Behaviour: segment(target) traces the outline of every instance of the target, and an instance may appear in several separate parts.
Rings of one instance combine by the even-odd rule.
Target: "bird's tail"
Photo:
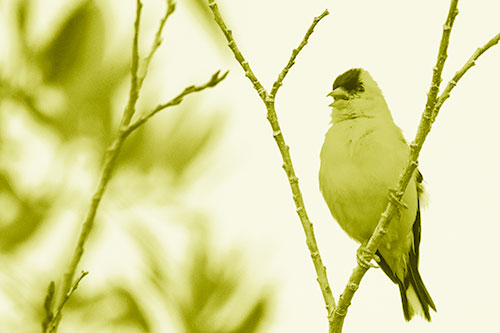
[[[379,265],[390,279],[399,286],[405,320],[408,321],[416,314],[422,315],[427,321],[431,320],[429,309],[430,308],[436,311],[435,305],[429,293],[426,288],[418,271],[418,258],[412,250],[410,253],[405,276],[403,280],[398,278],[378,251],[376,252],[380,259]]]

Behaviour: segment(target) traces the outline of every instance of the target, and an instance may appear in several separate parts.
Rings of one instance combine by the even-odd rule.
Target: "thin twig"
[[[80,261],[84,252],[84,247],[95,222],[95,218],[98,208],[111,177],[120,151],[128,135],[159,111],[171,106],[179,104],[185,95],[202,90],[206,88],[215,86],[226,77],[227,73],[221,77],[217,77],[218,71],[208,83],[202,86],[194,86],[188,87],[168,105],[161,105],[145,118],[139,118],[139,120],[130,125],[131,120],[134,114],[142,82],[138,75],[139,65],[139,55],[138,48],[139,30],[142,7],[141,1],[137,0],[136,15],[134,26],[134,34],[132,50],[131,83],[131,87],[129,93],[129,98],[122,117],[118,133],[115,139],[107,149],[103,168],[97,188],[93,196],[86,216],[83,222],[75,250],[67,271],[64,275],[61,293],[56,305],[56,312],[49,321],[48,332],[52,333],[56,332],[62,316],[63,307],[83,276],[73,282],[74,275]],[[159,29],[160,33],[165,23],[166,19],[172,13],[174,8],[173,1],[169,0],[169,5],[167,12],[160,25]],[[157,32],[155,40],[158,39],[153,45],[145,65],[147,67],[152,56],[159,45],[160,38]]]
[[[164,110],[166,108],[180,104],[183,100],[184,97],[192,93],[198,92],[202,90],[216,86],[220,82],[226,78],[228,71],[227,71],[221,76],[219,76],[220,70],[214,73],[208,82],[202,85],[192,85],[187,87],[180,93],[175,97],[168,102],[159,105],[149,112],[143,115],[127,127],[125,131],[125,135],[127,135],[142,125],[152,117],[160,111]]]
[[[266,106],[267,112],[267,118],[271,126],[274,138],[281,154],[283,162],[283,168],[286,172],[296,209],[306,236],[306,241],[315,269],[317,276],[317,280],[320,286],[329,318],[331,317],[335,308],[335,301],[327,278],[326,269],[322,262],[314,233],[313,226],[308,217],[300,188],[298,179],[295,174],[288,146],[285,141],[280,127],[275,109],[275,103],[274,98],[286,75],[294,63],[298,54],[307,43],[307,41],[319,21],[329,13],[326,9],[319,17],[315,17],[313,22],[306,34],[297,48],[293,50],[291,57],[284,69],[282,70],[272,88],[271,93],[268,94],[260,82],[251,69],[248,63],[237,46],[231,31],[227,27],[214,0],[209,0],[208,4],[214,16],[214,19],[222,31],[228,41],[228,45],[250,81]]]
[[[162,43],[162,32],[166,22],[170,15],[175,11],[176,7],[176,2],[173,0],[167,0],[167,7],[164,15],[160,22],[159,26],[155,35],[155,37],[150,50],[149,54],[145,57],[140,65],[138,76],[138,89],[141,89],[144,80],[147,74],[151,60],[154,55],[156,51]]]
[[[134,24],[134,33],[132,51],[131,79],[129,95],[129,99],[123,115],[121,121],[120,128],[126,127],[130,122],[135,112],[136,104],[139,97],[138,70],[140,56],[139,58],[138,43],[140,26],[142,7],[142,3],[140,0],[136,0],[136,16]]]
[[[270,93],[271,97],[275,98],[278,90],[282,84],[282,82],[292,66],[295,64],[295,60],[297,56],[308,42],[309,37],[314,31],[315,26],[319,23],[320,20],[329,14],[328,10],[326,8],[325,11],[317,17],[314,18],[313,22],[307,31],[302,41],[297,48],[293,49],[292,54],[287,64],[280,73],[273,86]]]
[[[57,308],[53,315],[53,319],[52,320],[53,324],[51,325],[58,325],[62,317],[62,310],[65,304],[76,290],[78,288],[79,284],[83,278],[87,275],[88,275],[88,272],[84,271],[82,271],[80,275],[74,282],[70,289],[63,297],[62,301]],[[54,328],[50,327],[49,327],[49,332]],[[49,286],[49,290],[50,292],[50,288]],[[53,283],[50,284],[53,285]]]
[[[441,107],[446,100],[450,95],[452,89],[456,86],[458,82],[469,69],[474,66],[477,59],[485,52],[490,48],[499,43],[500,39],[500,33],[498,33],[483,46],[477,49],[460,70],[457,71],[453,77],[448,83],[446,87],[440,95],[436,103],[434,108],[432,117],[432,121],[434,121],[438,114]]]

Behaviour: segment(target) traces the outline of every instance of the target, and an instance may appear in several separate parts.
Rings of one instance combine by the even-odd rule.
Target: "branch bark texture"
[[[216,22],[226,38],[230,49],[265,105],[267,112],[267,118],[272,129],[273,136],[280,152],[283,162],[283,168],[286,173],[297,212],[306,237],[306,241],[317,276],[317,280],[321,289],[329,318],[332,315],[335,308],[335,301],[327,278],[326,269],[322,261],[316,241],[312,223],[311,223],[306,210],[298,179],[295,173],[288,146],[285,141],[278,119],[275,108],[275,97],[285,77],[295,62],[296,57],[307,43],[310,36],[316,26],[322,18],[329,14],[328,9],[314,19],[312,23],[298,47],[292,51],[292,54],[287,64],[280,73],[273,85],[270,93],[268,93],[253,72],[249,64],[239,49],[236,43],[231,30],[226,25],[214,0],[209,0],[208,3]]]
[[[401,174],[395,189],[390,191],[389,196],[390,200],[385,210],[381,215],[379,222],[364,251],[369,254],[367,259],[371,260],[387,230],[393,216],[400,207],[400,203],[409,182],[418,164],[418,157],[426,138],[429,133],[443,103],[449,96],[451,91],[463,75],[473,66],[480,55],[490,48],[498,43],[500,39],[500,34],[498,34],[482,47],[478,48],[470,58],[448,83],[446,87],[438,98],[440,84],[442,80],[441,76],[447,57],[447,51],[452,27],[455,19],[458,14],[458,0],[451,0],[447,18],[444,25],[436,64],[433,70],[432,82],[427,97],[425,108],[415,138],[410,145],[410,158],[407,165]],[[357,290],[362,279],[369,267],[359,262],[353,271],[347,284],[340,298],[333,317],[333,332],[338,333],[342,332],[343,323],[349,306],[356,290]]]
[[[316,242],[312,225],[307,215],[298,181],[294,171],[288,147],[285,142],[277,117],[274,100],[279,88],[288,72],[293,65],[298,54],[306,44],[316,25],[324,16],[328,15],[328,10],[316,17],[299,46],[293,51],[289,61],[283,69],[274,83],[269,94],[257,78],[237,46],[232,34],[223,20],[214,0],[208,0],[209,6],[213,13],[216,22],[227,39],[229,47],[267,108],[267,118],[273,131],[273,136],[279,148],[283,161],[283,167],[287,175],[298,215],[306,235],[306,240],[317,275],[319,283],[328,312],[329,324],[329,332],[341,332],[348,307],[363,277],[370,266],[363,263],[363,260],[359,260],[336,306],[321,259]],[[500,34],[498,34],[482,47],[478,48],[470,58],[448,83],[444,90],[439,95],[442,72],[447,58],[447,53],[452,27],[458,12],[458,0],[451,0],[447,17],[443,29],[436,64],[433,68],[432,79],[425,106],[415,138],[410,145],[410,157],[407,165],[401,174],[398,183],[395,188],[389,190],[389,201],[388,205],[383,213],[373,234],[362,253],[366,253],[366,261],[371,260],[387,230],[393,216],[401,207],[401,201],[407,186],[418,164],[418,158],[424,142],[441,107],[463,75],[473,66],[480,55],[500,41]]]
[[[145,123],[158,112],[172,106],[180,104],[185,96],[217,85],[227,76],[227,72],[221,76],[219,71],[212,75],[209,81],[202,85],[194,85],[187,87],[169,102],[161,104],[151,111],[146,113],[133,122],[132,120],[136,111],[136,106],[142,85],[145,78],[152,58],[161,43],[161,35],[167,19],[175,11],[175,1],[167,0],[166,12],[161,20],[149,53],[141,63],[138,49],[142,4],[141,0],[136,0],[136,16],[134,24],[134,33],[132,49],[131,81],[128,101],[123,113],[117,136],[107,150],[103,167],[97,188],[93,196],[79,234],[77,244],[67,271],[63,276],[62,287],[54,306],[46,307],[46,317],[42,325],[44,332],[57,332],[58,326],[62,317],[62,310],[68,299],[72,295],[87,272],[82,273],[74,282],[74,276],[84,252],[85,245],[93,228],[98,208],[115,168],[117,158],[126,139],[131,133]],[[45,303],[52,303],[53,293],[53,282],[51,282]]]

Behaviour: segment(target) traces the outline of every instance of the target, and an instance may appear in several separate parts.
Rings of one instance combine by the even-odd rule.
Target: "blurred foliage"
[[[213,245],[207,221],[203,220],[197,221],[191,227],[187,253],[183,261],[187,263],[181,271],[174,274],[164,268],[168,267],[158,254],[164,251],[155,238],[145,227],[137,227],[132,233],[144,256],[144,262],[148,263],[149,279],[156,289],[166,307],[175,313],[179,328],[179,332],[192,333],[247,333],[260,332],[267,319],[267,315],[273,296],[267,291],[251,291],[256,288],[245,281],[242,266],[242,255],[236,251],[222,254],[217,253]]]
[[[68,84],[79,77],[85,70],[93,67],[102,58],[104,47],[104,23],[101,13],[92,1],[84,1],[71,13],[61,25],[51,40],[38,55],[44,79],[48,83],[55,83]]]
[[[143,332],[151,332],[151,328],[147,314],[139,302],[139,297],[135,295],[129,288],[115,284],[109,284],[106,290],[94,294],[84,293],[75,293],[69,302],[68,306],[67,315],[70,316],[77,313],[82,322],[92,323],[92,326],[115,331],[122,329],[130,330],[132,327],[134,331]]]
[[[168,115],[168,122],[161,131],[148,136],[144,134],[152,129],[148,124],[138,130],[131,138],[131,142],[127,142],[119,158],[120,161],[125,160],[134,164],[146,172],[156,165],[160,165],[166,169],[171,176],[173,186],[189,184],[190,180],[185,178],[186,173],[190,170],[190,167],[202,158],[205,152],[210,150],[222,131],[225,123],[225,116],[220,112],[210,116],[204,115],[193,107],[186,107],[181,105],[178,109]]]
[[[7,253],[14,251],[16,247],[22,244],[31,238],[39,229],[42,223],[45,214],[49,207],[49,197],[43,197],[37,200],[27,197],[22,197],[11,185],[9,180],[5,174],[0,174],[0,211],[1,222],[0,227],[0,252]]]
[[[241,255],[236,253],[219,254],[215,249],[208,228],[208,221],[202,220],[198,230],[190,230],[186,254],[179,260],[185,264],[174,263],[170,260],[173,256],[165,250],[157,236],[142,222],[136,223],[130,233],[143,258],[145,281],[141,287],[131,288],[130,283],[114,281],[105,284],[104,288],[92,291],[80,290],[69,299],[65,315],[73,321],[85,323],[85,327],[101,332],[160,332],[155,326],[155,316],[171,319],[177,333],[252,333],[261,332],[267,321],[273,296],[266,290],[253,291],[257,287],[244,278]],[[63,328],[70,331],[74,326],[63,321]],[[153,290],[154,298],[143,290]]]
[[[215,249],[208,221],[196,222],[196,229],[184,216],[180,206],[184,192],[198,179],[188,172],[214,146],[225,124],[223,114],[198,110],[196,103],[180,107],[169,115],[165,127],[148,125],[135,132],[127,141],[119,158],[119,165],[128,171],[132,170],[138,179],[146,178],[152,169],[163,171],[168,182],[151,184],[169,194],[161,196],[173,202],[171,210],[179,209],[178,218],[188,235],[187,248],[180,265],[175,255],[164,248],[158,234],[140,222],[129,234],[133,245],[141,254],[145,268],[140,283],[131,283],[124,280],[113,280],[99,288],[88,289],[85,280],[97,278],[91,272],[68,302],[61,328],[71,327],[68,332],[78,327],[84,332],[97,330],[107,332],[155,332],[158,318],[172,321],[181,333],[249,333],[262,331],[270,309],[271,295],[267,292],[247,292],[253,288],[243,274],[242,258],[237,252],[221,255]],[[10,8],[13,12],[0,14],[15,18],[15,25],[8,31],[17,44],[12,45],[8,68],[0,68],[0,257],[7,267],[15,267],[23,261],[24,249],[33,249],[36,242],[54,243],[54,239],[37,240],[56,213],[54,208],[75,209],[66,207],[68,192],[62,188],[23,188],[14,175],[19,174],[14,164],[3,163],[8,152],[24,150],[12,145],[31,144],[10,139],[6,125],[19,111],[25,123],[42,140],[47,133],[56,138],[54,148],[62,154],[65,150],[80,146],[73,143],[84,141],[99,152],[92,156],[101,156],[116,132],[113,100],[120,88],[127,83],[130,64],[130,42],[124,39],[124,44],[106,42],[110,39],[119,40],[116,36],[110,36],[106,23],[109,19],[100,2],[89,0],[78,1],[70,10],[62,11],[59,22],[43,44],[35,46],[31,41],[34,0],[17,0]],[[27,289],[26,282],[13,277],[11,283],[17,287],[0,285],[15,305],[21,327],[11,331],[18,331],[41,324],[58,283],[49,285],[49,298],[38,297],[47,289],[44,274],[32,267],[30,272],[21,272],[20,276],[27,276],[34,289]],[[205,1],[190,0],[191,7],[207,26],[215,27]],[[0,332],[11,319],[7,314],[0,314]],[[153,290],[154,300],[150,294],[141,291],[144,286]],[[70,249],[59,249],[65,261]],[[63,268],[47,263],[46,270]],[[165,307],[153,314],[158,302]]]
[[[21,47],[19,56],[11,62],[30,74],[27,82],[19,83],[19,78],[8,78],[0,72],[0,108],[6,99],[19,104],[32,119],[55,134],[67,145],[83,137],[94,142],[93,146],[104,151],[116,132],[113,116],[112,100],[120,86],[127,82],[130,64],[130,58],[127,44],[117,46],[112,50],[106,50],[106,27],[101,9],[95,1],[86,0],[79,2],[75,8],[68,12],[53,34],[41,48],[30,47],[26,22],[30,19],[32,0],[19,0],[16,5],[17,29],[13,31],[26,47]],[[168,173],[173,185],[185,182],[184,175],[194,161],[199,159],[221,131],[224,122],[222,115],[204,116],[204,122],[191,121],[200,117],[197,110],[184,108],[169,120],[168,129],[148,135],[154,128],[150,127],[136,131],[127,142],[120,157],[120,164],[134,168],[139,172],[145,173],[156,166]],[[16,216],[7,219],[0,214],[0,249],[11,251],[31,238],[44,222],[45,213],[48,208],[46,204],[56,198],[42,198],[35,201],[16,192],[16,185],[8,170],[0,169],[0,195],[8,197],[20,207]],[[46,92],[51,91],[61,103],[46,103]],[[6,105],[0,109],[0,119],[10,117]],[[42,80],[36,80],[36,73],[40,74]]]

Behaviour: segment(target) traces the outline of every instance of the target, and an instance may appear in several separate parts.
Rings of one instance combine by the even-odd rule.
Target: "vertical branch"
[[[231,31],[227,27],[214,0],[209,0],[208,4],[214,16],[214,19],[227,39],[228,45],[236,59],[253,85],[258,94],[265,105],[267,112],[267,118],[272,129],[273,136],[280,152],[283,162],[283,168],[287,176],[298,216],[301,222],[306,237],[306,241],[317,276],[317,280],[320,286],[329,318],[331,317],[335,308],[335,301],[327,278],[326,269],[322,262],[314,233],[313,226],[308,217],[299,184],[299,181],[295,173],[290,154],[289,147],[286,143],[282,132],[279,123],[275,108],[275,96],[285,77],[290,69],[293,65],[298,54],[304,47],[318,22],[324,17],[329,14],[327,10],[317,17],[315,17],[313,22],[298,47],[292,51],[292,55],[287,64],[283,69],[274,83],[270,93],[267,92],[251,69],[248,63],[238,48]]]
[[[138,45],[142,5],[141,0],[136,0],[136,15],[134,26],[134,33],[132,49],[131,83],[128,101],[123,114],[117,136],[106,152],[104,164],[96,191],[93,196],[88,210],[80,231],[76,247],[67,271],[64,275],[61,289],[56,304],[52,305],[54,297],[54,282],[50,284],[44,304],[46,316],[42,324],[43,332],[56,332],[62,316],[63,307],[76,289],[80,281],[87,275],[83,271],[79,278],[73,281],[77,267],[83,255],[85,245],[94,225],[97,211],[115,167],[117,158],[126,139],[133,131],[142,125],[156,113],[166,108],[180,104],[185,96],[215,86],[225,78],[227,73],[219,76],[220,71],[216,72],[207,83],[200,85],[193,85],[186,88],[169,102],[160,105],[152,111],[141,117],[131,124],[142,84],[152,57],[161,42],[161,33],[166,21],[175,9],[175,1],[167,0],[168,5],[164,16],[159,25],[151,50],[140,67]],[[54,305],[55,311],[51,311]],[[137,74],[140,69],[141,74]]]
[[[142,3],[140,0],[136,0],[136,16],[134,24],[134,33],[132,51],[131,79],[129,95],[129,99],[123,115],[121,121],[120,128],[127,126],[135,113],[135,109],[136,103],[139,97],[138,71],[139,63],[139,58],[138,43],[140,26],[142,7]]]

